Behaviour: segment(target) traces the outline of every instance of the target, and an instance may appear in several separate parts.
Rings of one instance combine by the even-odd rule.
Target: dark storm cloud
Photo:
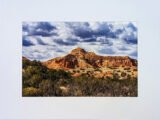
[[[82,42],[96,42],[96,37],[92,37],[90,38],[86,38],[81,41]]]
[[[112,46],[113,44],[112,40],[108,38],[102,37],[104,38],[99,38],[98,37],[97,42],[100,42],[103,46],[105,44],[109,46]]]
[[[137,51],[135,51],[131,53],[128,55],[135,57],[137,57]]]
[[[84,25],[83,23],[83,27],[79,26],[75,26],[77,27],[71,25],[69,26],[73,29],[74,29],[73,35],[74,33],[76,37],[77,36],[83,39],[97,37],[104,36],[110,38],[115,38],[117,37],[115,33],[113,32],[112,31],[112,25],[108,24],[103,24],[96,30],[91,29],[89,25],[89,23],[85,23]]]
[[[75,39],[63,40],[65,39],[55,39],[52,41],[60,45],[64,45],[69,46],[76,45],[78,41]]]
[[[130,49],[124,46],[120,48],[119,49],[119,50],[124,51],[126,51]]]
[[[68,23],[67,22],[67,26],[74,31],[73,32],[74,35],[79,37],[83,39],[87,38],[91,38],[93,34],[93,31],[90,29],[89,24],[88,22],[84,22],[82,25],[80,22],[74,22],[74,25],[72,22]]]
[[[41,29],[49,32],[53,30],[54,29],[56,29],[56,27],[47,22],[40,22],[37,26],[36,28],[40,28]]]
[[[136,38],[132,38],[128,37],[130,38],[124,38],[125,41],[129,44],[137,44],[137,39]]]
[[[126,26],[132,29],[133,31],[137,31],[137,28],[134,24],[130,23]]]
[[[37,39],[37,43],[40,45],[49,45],[47,44],[42,40],[38,38]]]
[[[22,24],[22,31],[25,32],[29,32],[29,26],[26,24]]]
[[[123,37],[124,41],[129,44],[137,44],[137,37],[135,35],[131,34],[132,35],[127,35]]]
[[[75,35],[82,38],[82,39],[87,38],[89,38],[93,36],[93,35],[92,31],[85,30],[79,29],[77,30],[75,30],[74,33]]]
[[[111,24],[101,24],[99,28],[97,30],[93,31],[93,34],[96,36],[100,37],[101,36],[105,36],[107,38],[117,38],[117,34],[116,33],[112,31],[113,27]]]
[[[35,26],[31,26],[30,24],[23,24],[22,28],[23,32],[26,32],[28,36],[41,36],[46,37],[54,35],[57,35],[55,31],[53,30],[56,30],[56,27],[47,22],[41,22],[37,23]]]
[[[60,49],[57,49],[56,52],[64,53],[64,51]]]
[[[46,37],[54,35],[58,35],[55,33],[51,33],[47,31],[41,30],[37,31],[34,31],[28,34],[30,36],[41,36]]]
[[[115,34],[116,36],[121,34],[125,31],[124,27],[123,29],[121,28],[122,29],[117,29],[115,32]]]
[[[30,40],[25,37],[22,37],[22,42],[23,46],[27,47],[35,45],[30,41]]]
[[[115,52],[113,49],[109,48],[102,48],[104,49],[99,49],[101,50],[97,51],[103,54],[114,54]]]

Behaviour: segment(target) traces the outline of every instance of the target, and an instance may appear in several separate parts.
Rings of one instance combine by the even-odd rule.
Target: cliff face
[[[27,57],[22,56],[22,60],[25,61],[29,61],[29,59],[25,58]]]
[[[89,68],[95,68],[112,67],[120,67],[120,66],[124,67],[128,67],[137,66],[137,61],[127,56],[104,56],[96,55],[95,53],[91,52],[87,52],[83,49],[81,48],[77,48],[73,50],[69,53],[69,54],[63,57],[55,58],[48,61],[41,63],[51,69],[67,69],[84,68],[82,69]]]

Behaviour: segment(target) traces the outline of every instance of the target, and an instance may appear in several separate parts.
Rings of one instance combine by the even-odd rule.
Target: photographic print
[[[138,97],[138,68],[137,47],[138,41],[137,32],[137,26],[135,22],[66,22],[26,22],[28,21],[22,23],[22,96],[25,97],[57,97],[63,96],[74,97],[78,96],[89,97],[89,96],[96,97]]]

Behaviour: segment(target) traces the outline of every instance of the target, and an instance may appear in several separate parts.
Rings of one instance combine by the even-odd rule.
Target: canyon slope
[[[81,69],[90,68],[94,68],[111,67],[128,67],[137,66],[137,60],[131,58],[127,56],[103,56],[97,55],[93,52],[88,52],[81,48],[77,48],[75,49],[74,49],[67,55],[63,57],[59,57],[49,60],[45,62],[43,62],[43,66],[44,65],[51,69],[63,69],[67,70],[70,69],[83,68]]]
[[[79,48],[74,49],[68,54],[62,57],[60,57],[54,58],[45,62],[42,62],[43,65],[50,69],[62,69],[68,71],[72,74],[73,77],[77,77],[82,75],[84,74],[89,76],[93,76],[99,78],[104,78],[108,77],[112,78],[116,76],[118,76],[118,79],[126,79],[131,77],[132,78],[137,78],[137,60],[133,59],[128,56],[104,56],[98,55],[93,52],[88,52],[83,49],[78,47]]]

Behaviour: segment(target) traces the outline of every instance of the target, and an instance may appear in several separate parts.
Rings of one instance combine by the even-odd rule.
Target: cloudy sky
[[[137,59],[137,27],[135,23],[133,22],[23,22],[22,27],[22,39],[23,49],[22,54],[29,59],[34,60],[32,59],[43,61],[51,59],[56,57],[63,56],[67,54],[73,49],[77,47],[79,47],[83,48],[87,51],[91,51],[97,53],[95,54],[103,55],[108,56],[106,55],[113,56],[129,56],[135,59]]]

